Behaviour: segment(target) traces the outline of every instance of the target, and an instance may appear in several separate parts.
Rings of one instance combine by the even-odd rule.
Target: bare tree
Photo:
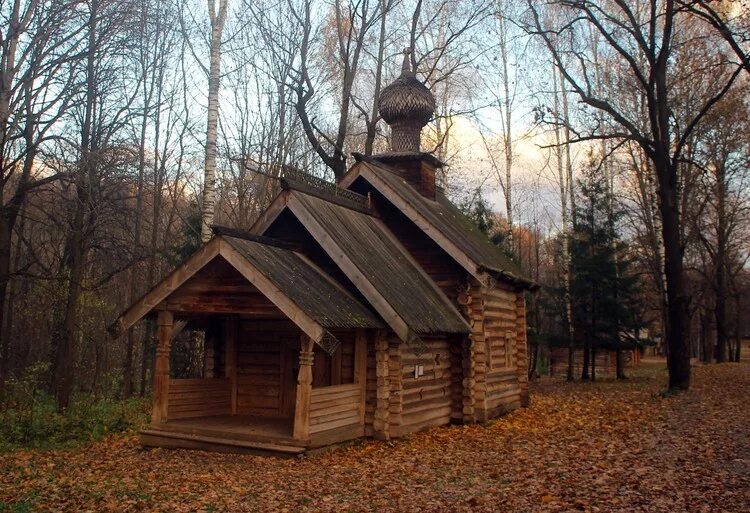
[[[660,214],[665,251],[665,273],[667,285],[668,326],[667,335],[669,354],[670,388],[687,389],[690,383],[690,353],[688,304],[689,300],[684,281],[683,251],[681,237],[680,193],[678,180],[680,163],[685,159],[686,145],[693,132],[703,119],[732,87],[743,68],[731,62],[719,53],[713,59],[713,66],[732,69],[728,77],[716,83],[705,77],[714,87],[713,94],[693,110],[693,114],[686,124],[677,126],[673,122],[674,98],[670,96],[670,70],[673,65],[674,46],[678,39],[675,28],[687,18],[673,0],[652,3],[648,6],[635,2],[605,0],[586,2],[555,0],[563,15],[551,27],[542,21],[539,5],[529,0],[527,4],[530,16],[528,30],[544,42],[561,70],[566,82],[584,104],[596,111],[604,112],[617,129],[605,134],[598,133],[580,134],[576,141],[609,138],[632,140],[640,146],[653,164],[657,178]],[[638,119],[592,87],[593,79],[585,46],[580,45],[580,31],[590,26],[601,34],[603,42],[621,72],[626,74],[628,86],[642,91],[646,100],[649,116],[648,125],[642,126]]]
[[[75,64],[77,60],[81,35],[74,7],[67,1],[40,2],[32,0],[25,2],[3,2],[0,6],[0,15],[8,24],[0,32],[0,195],[3,201],[0,207],[0,327],[6,310],[7,288],[12,275],[11,260],[12,235],[19,215],[29,194],[66,176],[66,172],[43,175],[39,173],[37,157],[47,141],[52,141],[55,124],[66,114],[74,99]],[[9,343],[4,327],[0,332],[0,401],[3,394],[8,371]]]

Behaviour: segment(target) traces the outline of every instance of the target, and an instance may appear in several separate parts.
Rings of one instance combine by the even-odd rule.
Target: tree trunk
[[[95,63],[97,47],[98,0],[91,0],[88,33],[86,90],[86,102],[83,123],[81,129],[81,154],[76,183],[76,194],[77,198],[68,250],[68,289],[65,304],[61,335],[56,348],[54,362],[54,393],[58,410],[63,410],[68,407],[71,398],[75,347],[78,319],[79,300],[81,295],[86,253],[84,235],[86,215],[90,199],[90,186],[95,176],[95,167],[92,156],[91,131],[96,90]]]
[[[559,126],[555,126],[555,133],[558,173],[558,183],[560,195],[562,239],[561,257],[562,263],[562,276],[564,296],[564,305],[568,344],[568,354],[567,381],[575,380],[574,369],[575,336],[572,313],[571,278],[571,262],[569,246],[570,236],[568,222],[568,193],[567,188],[571,186],[567,181],[567,174],[564,166],[560,130]],[[552,77],[553,77],[554,104],[555,114],[559,113],[559,106],[557,76],[557,69],[553,61]]]
[[[668,324],[667,342],[669,378],[669,388],[687,390],[690,384],[690,346],[688,333],[689,319],[688,307],[690,302],[685,289],[683,263],[679,224],[679,217],[677,197],[677,168],[672,164],[668,163],[661,153],[657,152],[655,163],[660,185],[658,189],[660,200],[660,207],[665,254],[665,274],[667,286],[667,302]]]
[[[589,342],[590,341],[586,340],[584,341],[583,350],[582,367],[581,380],[586,381],[590,380],[590,374],[589,369],[590,365],[591,347]]]
[[[591,356],[591,381],[594,382],[596,381],[596,360],[597,352],[595,347],[592,347],[590,352]]]
[[[512,188],[513,142],[511,101],[510,92],[510,79],[508,71],[508,43],[506,31],[504,2],[502,0],[499,4],[499,25],[500,39],[499,44],[502,69],[503,105],[503,110],[501,118],[504,126],[503,135],[503,141],[505,156],[505,177],[503,193],[505,197],[506,216],[508,221],[507,246],[513,253],[513,229],[514,225]]]
[[[379,4],[380,14],[380,29],[378,39],[378,50],[376,63],[374,87],[373,100],[371,107],[370,118],[367,124],[367,131],[364,148],[365,155],[372,155],[376,133],[377,123],[379,119],[378,104],[378,100],[382,84],[382,71],[384,59],[386,32],[387,8],[388,0],[380,0]]]
[[[208,86],[208,100],[207,119],[203,194],[202,203],[201,241],[205,244],[212,236],[211,226],[214,222],[215,208],[215,188],[217,149],[218,110],[221,64],[221,49],[223,28],[226,17],[227,0],[220,0],[219,13],[215,13],[214,0],[209,0],[211,29],[210,44],[210,56]]]
[[[0,381],[0,404],[4,404],[5,396],[5,387],[9,372],[10,342],[8,335],[2,327],[5,320],[6,302],[11,270],[11,255],[12,233],[15,215],[4,207],[0,213],[0,338]]]
[[[715,286],[716,303],[715,308],[715,318],[717,334],[717,351],[716,355],[717,363],[721,363],[727,360],[727,341],[728,337],[726,305],[727,295],[726,256],[726,216],[725,199],[726,195],[725,172],[724,164],[720,162],[716,168],[717,208],[717,248],[715,256],[716,261]]]
[[[712,341],[709,335],[708,324],[708,317],[705,312],[701,312],[700,317],[700,338],[702,354],[702,361],[705,363],[711,363],[714,354]]]
[[[624,368],[624,358],[622,349],[618,348],[616,351],[616,378],[619,380],[626,379]]]
[[[529,359],[528,372],[528,378],[532,379],[536,376],[536,372],[539,353],[540,349],[539,344],[531,344],[531,358]]]

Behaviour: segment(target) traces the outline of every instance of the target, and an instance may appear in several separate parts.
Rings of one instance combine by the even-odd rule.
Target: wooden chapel
[[[390,439],[433,426],[484,421],[528,404],[525,293],[532,285],[513,261],[494,245],[448,200],[435,181],[442,161],[420,150],[421,131],[434,114],[435,97],[417,78],[406,55],[401,75],[382,91],[378,102],[381,115],[391,128],[391,151],[373,156],[354,155],[356,162],[335,186],[292,169],[284,172],[280,194],[248,231],[214,227],[215,236],[118,317],[109,331],[116,337],[144,317],[156,318],[158,336],[151,425],[140,433],[143,445],[291,455],[359,437]],[[204,375],[200,378],[177,379],[170,374],[171,340],[183,326],[205,331]]]

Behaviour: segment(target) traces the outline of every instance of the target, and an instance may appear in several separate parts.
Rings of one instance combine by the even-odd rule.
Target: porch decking
[[[140,432],[142,445],[175,448],[199,449],[225,452],[259,454],[269,454],[293,456],[306,452],[304,443],[292,437],[292,420],[239,415],[220,415],[222,416],[199,417],[169,421],[165,423],[154,425]]]

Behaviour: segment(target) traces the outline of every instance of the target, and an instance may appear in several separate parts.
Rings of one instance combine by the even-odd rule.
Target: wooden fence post
[[[166,422],[168,417],[168,403],[170,363],[169,364],[170,350],[170,339],[173,326],[173,314],[168,311],[160,311],[157,320],[157,333],[158,339],[156,351],[154,379],[153,409],[152,412],[152,424],[160,424]]]

